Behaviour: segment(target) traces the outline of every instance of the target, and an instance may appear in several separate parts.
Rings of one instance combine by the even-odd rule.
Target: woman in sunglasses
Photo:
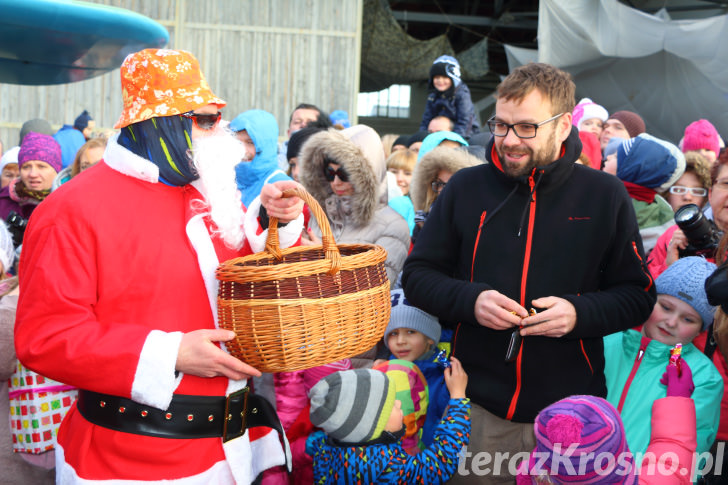
[[[387,250],[386,268],[390,283],[394,282],[402,268],[409,249],[409,231],[406,221],[396,212],[387,205],[386,163],[380,137],[371,127],[358,125],[340,131],[330,130],[315,134],[304,144],[299,159],[299,180],[316,199],[325,211],[337,243],[365,243],[378,244]],[[313,218],[310,224],[311,244],[319,244],[320,230]]]

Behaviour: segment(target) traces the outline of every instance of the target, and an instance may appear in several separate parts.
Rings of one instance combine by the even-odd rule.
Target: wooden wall
[[[87,0],[92,2],[125,8],[147,16],[161,23],[170,33],[170,48],[188,50],[197,57],[213,92],[228,102],[223,118],[231,119],[241,112],[253,108],[264,109],[274,114],[279,124],[280,133],[284,138],[290,114],[296,105],[303,102],[315,104],[325,110],[343,109],[349,112],[351,121],[355,120],[357,94],[359,90],[362,0]],[[17,144],[20,125],[29,118],[45,118],[55,127],[72,122],[85,108],[89,110],[98,127],[111,128],[121,112],[121,92],[118,68],[110,73],[86,81],[54,86],[26,86],[0,84],[0,137],[6,149]]]

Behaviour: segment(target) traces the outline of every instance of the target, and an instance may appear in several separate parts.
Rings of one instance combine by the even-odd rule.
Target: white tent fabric
[[[613,0],[543,0],[539,3],[538,52],[510,47],[506,49],[510,69],[534,59],[555,65],[572,73],[577,87],[577,98],[588,97],[602,105],[611,113],[621,110],[635,111],[644,118],[649,133],[676,143],[681,139],[686,125],[702,117],[714,124],[724,140],[728,134],[728,15],[694,20],[672,20],[664,9],[652,16]]]

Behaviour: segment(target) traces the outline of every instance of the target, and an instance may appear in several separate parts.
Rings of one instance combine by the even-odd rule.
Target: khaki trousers
[[[533,423],[516,423],[499,418],[475,403],[471,403],[471,421],[472,427],[469,446],[465,447],[461,455],[458,470],[447,484],[515,484],[515,474],[519,465],[535,447],[536,442],[533,430]]]

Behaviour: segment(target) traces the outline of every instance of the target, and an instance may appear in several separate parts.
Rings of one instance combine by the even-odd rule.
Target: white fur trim
[[[198,265],[206,288],[209,303],[215,323],[215,327],[218,328],[217,300],[218,288],[219,283],[215,276],[215,271],[219,265],[219,261],[205,223],[203,214],[197,214],[188,221],[186,227],[186,234],[196,253],[198,261]]]
[[[250,443],[251,453],[255,458],[252,462],[252,472],[254,477],[269,468],[282,465],[286,465],[286,457],[280,443],[278,434],[275,430],[271,430],[268,434]],[[290,465],[288,465],[289,472],[291,470]],[[289,458],[288,463],[291,463]]]
[[[139,403],[147,405],[163,410],[168,408],[174,392],[182,378],[182,372],[175,378],[175,368],[179,346],[183,337],[183,332],[173,332],[169,333],[158,330],[152,330],[148,335],[143,346],[137,366],[131,392],[131,399]]]
[[[245,235],[253,251],[258,252],[262,251],[265,247],[266,240],[268,235],[268,228],[259,234],[255,234],[259,224],[257,219],[261,208],[261,203],[259,195],[251,203],[246,212],[244,224]],[[300,214],[295,220],[291,221],[284,227],[278,228],[279,234],[279,245],[282,249],[290,247],[300,238],[303,227],[303,214]]]
[[[150,161],[138,156],[127,149],[118,144],[118,132],[108,139],[103,158],[106,164],[115,170],[126,175],[152,183],[157,183],[159,175],[159,168]]]
[[[246,485],[251,483],[251,480],[243,481],[237,477],[233,477],[231,468],[226,461],[222,461],[215,463],[212,467],[201,473],[193,476],[177,479],[155,481],[123,480],[119,479],[103,480],[90,480],[79,477],[75,470],[64,460],[64,456],[63,449],[60,445],[56,445],[56,482],[65,485],[90,485],[94,484],[113,485],[150,485],[155,484],[182,485],[207,485],[211,484],[222,485]],[[249,454],[247,460],[250,461]]]

